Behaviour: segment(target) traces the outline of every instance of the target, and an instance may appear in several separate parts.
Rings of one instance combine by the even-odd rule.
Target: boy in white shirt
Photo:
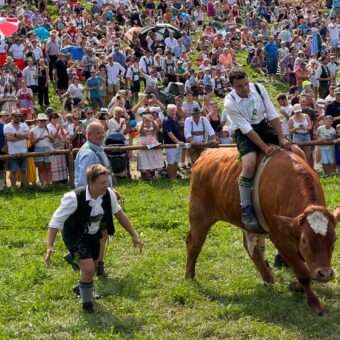
[[[324,145],[320,146],[319,145],[321,159],[321,163],[323,168],[324,175],[329,175],[335,172],[335,167],[334,146],[332,145]],[[316,132],[319,141],[332,141],[336,133],[335,129],[332,126],[333,120],[333,116],[324,116],[324,125],[319,126]]]

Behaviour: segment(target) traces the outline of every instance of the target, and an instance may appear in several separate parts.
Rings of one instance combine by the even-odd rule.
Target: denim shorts
[[[321,164],[333,164],[335,163],[335,159],[334,148],[321,149],[320,147]]]
[[[293,142],[296,143],[301,142],[310,141],[310,135],[309,133],[301,134],[294,133],[293,136]]]
[[[166,149],[166,153],[167,159],[168,164],[177,164],[179,162],[181,155],[181,149],[174,148],[172,149]]]
[[[40,157],[35,157],[34,160],[36,162],[41,162],[50,163],[51,161],[51,156],[38,156]],[[42,152],[51,151],[51,147],[41,147],[35,146],[34,152]]]
[[[13,159],[9,160],[9,168],[11,172],[17,172],[20,168],[20,170],[25,171],[27,170],[27,159],[25,158],[21,158],[17,159]]]

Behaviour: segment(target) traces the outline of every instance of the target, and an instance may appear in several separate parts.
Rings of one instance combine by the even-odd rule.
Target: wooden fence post
[[[69,183],[73,188],[74,186],[74,161],[72,149],[71,148],[69,149],[68,158],[69,176]]]

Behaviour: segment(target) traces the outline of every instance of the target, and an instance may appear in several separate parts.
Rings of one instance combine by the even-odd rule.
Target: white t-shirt
[[[289,134],[288,122],[285,116],[282,115],[282,120],[281,124],[282,130],[285,135]],[[292,105],[288,104],[290,105],[288,105],[284,107],[283,108],[286,113],[290,117],[294,109]]]
[[[42,147],[47,147],[51,146],[50,142],[49,137],[48,137],[51,131],[46,127],[47,128],[41,128],[37,126],[33,128],[32,131],[34,138],[43,137],[45,138],[43,139],[38,141],[35,145],[35,146]]]
[[[317,129],[316,133],[320,138],[321,140],[325,141],[332,140],[336,133],[335,129],[332,127],[331,126],[328,130],[325,126],[326,125],[322,125]],[[324,146],[319,146],[320,149],[333,149],[333,145],[326,145]]]
[[[121,118],[120,117],[119,122],[114,118],[111,118],[108,122],[108,135],[114,132],[121,133],[122,133],[125,131],[126,127],[126,123],[125,118]]]
[[[340,33],[339,29],[339,25],[334,24],[330,24],[332,25],[329,25],[329,33],[330,39],[331,41],[335,41],[339,40],[339,33]]]
[[[7,142],[8,146],[8,154],[14,154],[25,153],[27,152],[27,148],[26,139],[21,139],[23,140],[13,141],[9,141]],[[26,123],[20,123],[18,130],[14,127],[12,123],[11,123],[4,125],[4,134],[9,133],[13,135],[16,133],[17,134],[22,134],[26,132],[27,132],[31,131]]]
[[[24,59],[24,46],[23,44],[17,45],[18,44],[14,44],[10,47],[9,52],[13,53],[13,58],[14,60],[19,59]]]

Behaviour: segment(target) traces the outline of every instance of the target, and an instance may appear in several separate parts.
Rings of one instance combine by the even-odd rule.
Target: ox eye
[[[304,246],[306,244],[306,240],[303,238],[302,237],[301,242]]]

